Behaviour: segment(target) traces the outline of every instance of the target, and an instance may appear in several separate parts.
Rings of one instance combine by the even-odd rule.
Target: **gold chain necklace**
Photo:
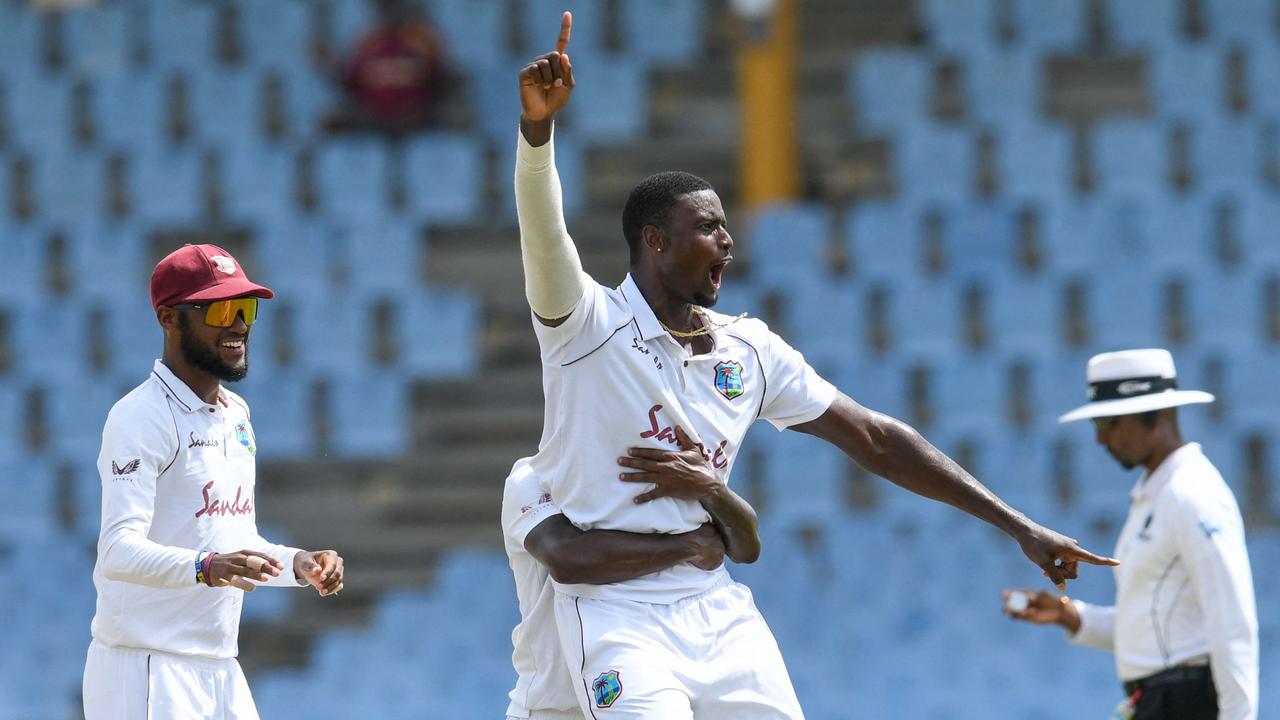
[[[704,309],[694,306],[692,312],[702,317],[704,324],[696,330],[690,331],[678,331],[667,326],[660,320],[660,324],[663,329],[676,338],[692,338],[710,334],[714,330],[729,326],[746,317],[747,313],[743,312],[726,322],[718,323],[711,320],[709,315]]]

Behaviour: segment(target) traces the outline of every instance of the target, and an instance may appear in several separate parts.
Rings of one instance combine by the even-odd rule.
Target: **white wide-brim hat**
[[[1089,403],[1074,409],[1059,418],[1059,424],[1085,419],[1135,414],[1190,404],[1209,403],[1215,399],[1213,395],[1202,391],[1177,389],[1175,366],[1171,354],[1165,349],[1138,349],[1099,354],[1089,359],[1087,373]]]

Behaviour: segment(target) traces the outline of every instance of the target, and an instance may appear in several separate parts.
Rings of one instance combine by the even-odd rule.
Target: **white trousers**
[[[583,720],[584,716],[579,711],[569,712],[554,710],[533,710],[529,712],[527,720]],[[526,720],[526,718],[520,718],[508,715],[506,720]]]
[[[700,720],[803,720],[803,714],[775,640],[746,587],[728,579],[706,592],[669,605],[557,595],[555,609],[563,649],[575,678],[582,710],[591,719]]]
[[[135,649],[110,647],[95,640],[89,646],[83,681],[83,697],[85,720],[260,720],[246,681],[236,659],[216,660]]]

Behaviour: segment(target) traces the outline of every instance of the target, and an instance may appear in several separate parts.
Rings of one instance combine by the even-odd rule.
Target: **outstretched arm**
[[[680,534],[642,534],[608,530],[581,531],[562,514],[555,514],[540,523],[526,537],[524,543],[526,550],[545,566],[556,581],[567,584],[608,584],[632,579],[657,572],[688,562],[709,571],[722,564],[725,548],[716,530],[709,524],[691,532]]]
[[[552,132],[555,114],[568,103],[574,84],[572,69],[566,50],[570,39],[572,16],[567,11],[562,18],[562,26],[556,50],[537,57],[522,69],[519,76],[522,109],[515,173],[515,191],[527,296],[531,308],[540,321],[549,326],[559,325],[571,314],[586,289],[586,278],[578,255],[565,225],[560,182],[555,168]]]
[[[861,406],[841,393],[825,413],[813,421],[793,426],[795,430],[816,436],[835,445],[861,466],[912,492],[954,506],[991,524],[1014,538],[1031,561],[1041,568],[1049,579],[1061,589],[1067,580],[1076,578],[1078,561],[1103,565],[1117,565],[1117,561],[1085,551],[1073,540],[1037,524],[1005,503],[948,457],[930,444],[916,431],[904,423]]]

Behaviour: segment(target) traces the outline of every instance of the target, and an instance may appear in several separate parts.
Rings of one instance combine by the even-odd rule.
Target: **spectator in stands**
[[[1212,394],[1178,389],[1173,358],[1165,349],[1143,349],[1100,354],[1088,361],[1089,403],[1062,416],[1060,423],[1092,418],[1098,441],[1124,469],[1145,468],[1132,492],[1129,513],[1117,544],[1116,599],[1114,606],[1094,605],[1044,591],[1006,590],[1006,611],[1016,619],[1065,627],[1073,642],[1114,652],[1118,673],[1127,696],[1116,716],[1145,720],[1253,720],[1258,714],[1259,642],[1255,600],[1241,514],[1231,490],[1197,443],[1185,442],[1178,424],[1177,406],[1213,401]]]
[[[256,525],[255,472],[256,440],[246,402],[221,384],[246,376],[249,331],[256,318],[258,299],[274,297],[271,289],[252,283],[229,253],[213,245],[186,245],[160,261],[151,278],[151,299],[164,336],[163,352],[147,380],[114,405],[106,421],[98,464],[102,485],[102,523],[93,578],[97,591],[97,606],[83,679],[83,709],[87,720],[220,718],[226,720],[258,720],[255,706],[236,658],[242,596],[258,583],[292,587],[312,585],[322,597],[336,594],[343,588],[343,560],[333,549],[311,552],[274,544],[259,536]]]
[[[366,130],[398,134],[413,132],[433,126],[438,122],[439,102],[449,83],[440,37],[413,0],[377,0],[378,23],[362,37],[338,69],[345,100],[343,108],[328,121],[330,130]]]

